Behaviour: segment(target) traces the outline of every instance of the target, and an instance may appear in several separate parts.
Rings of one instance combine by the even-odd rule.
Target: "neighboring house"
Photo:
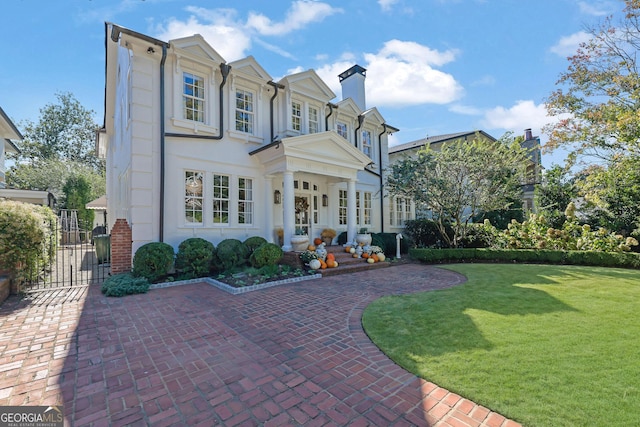
[[[0,199],[3,198],[28,203],[36,204],[53,207],[55,203],[55,199],[52,194],[46,191],[27,190],[6,188],[6,167],[5,163],[6,157],[6,153],[19,153],[20,151],[14,142],[24,138],[14,124],[0,107],[0,139],[3,143],[0,143]]]
[[[389,162],[393,163],[408,157],[415,156],[418,151],[426,145],[437,151],[444,143],[460,140],[471,141],[478,137],[490,141],[497,141],[494,137],[485,132],[481,131],[470,131],[447,134],[429,137],[395,146],[389,147]],[[527,180],[522,184],[523,192],[523,208],[530,211],[534,211],[534,186],[540,181],[541,169],[541,154],[539,137],[533,137],[530,129],[525,129],[524,142],[520,145],[528,150],[528,155],[531,162],[527,169]],[[420,212],[415,213],[415,205],[411,200],[400,197],[394,197],[391,203],[393,207],[392,212],[392,219],[399,225],[403,224],[404,220],[413,219],[417,216],[422,216]]]
[[[346,232],[351,241],[362,226],[377,232],[388,231],[388,198],[382,197],[383,171],[388,163],[388,134],[399,130],[387,124],[378,110],[366,106],[364,92],[366,70],[356,65],[340,75],[343,100],[331,102],[336,96],[313,70],[288,75],[276,82],[252,56],[228,63],[199,34],[166,42],[110,23],[106,23],[106,57],[105,122],[98,139],[98,151],[105,155],[107,163],[107,208],[110,230],[117,219],[126,219],[132,230],[133,252],[146,242],[163,241],[176,247],[185,239],[196,236],[204,238],[216,244],[227,238],[243,239],[257,235],[276,242],[276,229],[283,228],[283,250],[291,250],[290,239],[298,229],[316,238],[325,227]]]
[[[0,145],[0,189],[6,188],[6,182],[5,178],[6,168],[5,164],[6,154],[11,152],[16,154],[20,152],[12,140],[22,140],[23,137],[17,128],[5,113],[3,109],[0,106],[0,139],[2,142]]]

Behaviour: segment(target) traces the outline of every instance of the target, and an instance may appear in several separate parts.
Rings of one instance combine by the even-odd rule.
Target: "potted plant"
[[[332,245],[331,244],[333,240],[336,236],[337,234],[335,230],[330,228],[326,228],[322,230],[321,234],[321,238],[325,244],[327,246]]]
[[[367,228],[361,228],[356,236],[355,241],[359,244],[363,246],[366,246],[371,245],[372,239],[372,237]]]
[[[300,252],[306,250],[309,244],[309,236],[305,233],[303,229],[298,226],[295,231],[295,235],[291,237],[292,250],[296,252]]]
[[[275,229],[277,239],[279,246],[281,246],[282,247],[284,243],[283,236],[284,238],[284,232],[283,228],[279,227]]]

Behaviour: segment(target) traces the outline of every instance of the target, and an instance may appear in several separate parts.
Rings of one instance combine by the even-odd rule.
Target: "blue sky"
[[[567,69],[567,57],[586,36],[584,27],[595,25],[607,15],[620,12],[624,6],[623,1],[611,0],[328,0],[321,1],[261,0],[219,1],[213,0],[13,0],[2,4],[3,23],[0,27],[0,105],[18,126],[22,120],[38,121],[40,108],[56,101],[56,92],[71,92],[85,107],[95,111],[96,122],[102,125],[104,94],[104,22],[108,21],[163,40],[199,33],[229,62],[252,54],[275,80],[292,72],[314,68],[340,99],[341,93],[337,75],[356,63],[367,68],[367,106],[376,106],[390,124],[402,130],[392,136],[392,144],[404,143],[428,136],[471,130],[483,130],[497,138],[508,130],[520,135],[528,127],[545,142],[541,129],[548,120],[543,102],[555,88],[559,74]],[[543,166],[562,162],[563,153],[543,154]]]

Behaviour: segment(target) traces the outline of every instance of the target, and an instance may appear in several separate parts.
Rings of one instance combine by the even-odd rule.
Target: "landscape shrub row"
[[[545,263],[555,264],[614,267],[640,269],[640,254],[628,252],[573,251],[537,249],[499,249],[479,248],[445,249],[413,248],[408,252],[412,259],[428,263],[463,262],[472,262],[476,261],[489,262]]]
[[[174,253],[173,247],[166,243],[154,242],[143,245],[136,252],[133,259],[133,268],[131,274],[115,276],[104,282],[102,290],[105,295],[120,296],[136,293],[146,292],[149,284],[156,283],[166,280],[184,280],[211,276],[217,273],[237,270],[250,266],[257,269],[275,266],[283,256],[283,251],[278,245],[267,242],[263,237],[253,236],[243,242],[236,239],[226,239],[220,242],[217,247],[207,240],[200,238],[188,238],[179,245],[177,253]],[[143,286],[146,281],[147,287]]]

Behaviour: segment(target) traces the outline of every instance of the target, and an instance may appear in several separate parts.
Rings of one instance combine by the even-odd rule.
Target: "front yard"
[[[625,425],[637,425],[640,415],[640,324],[637,320],[640,307],[640,272],[632,270],[565,266],[530,265],[458,264],[444,267],[464,274],[469,282],[449,289],[409,295],[384,297],[372,303],[364,312],[363,324],[370,337],[389,357],[411,372],[528,426]]]

